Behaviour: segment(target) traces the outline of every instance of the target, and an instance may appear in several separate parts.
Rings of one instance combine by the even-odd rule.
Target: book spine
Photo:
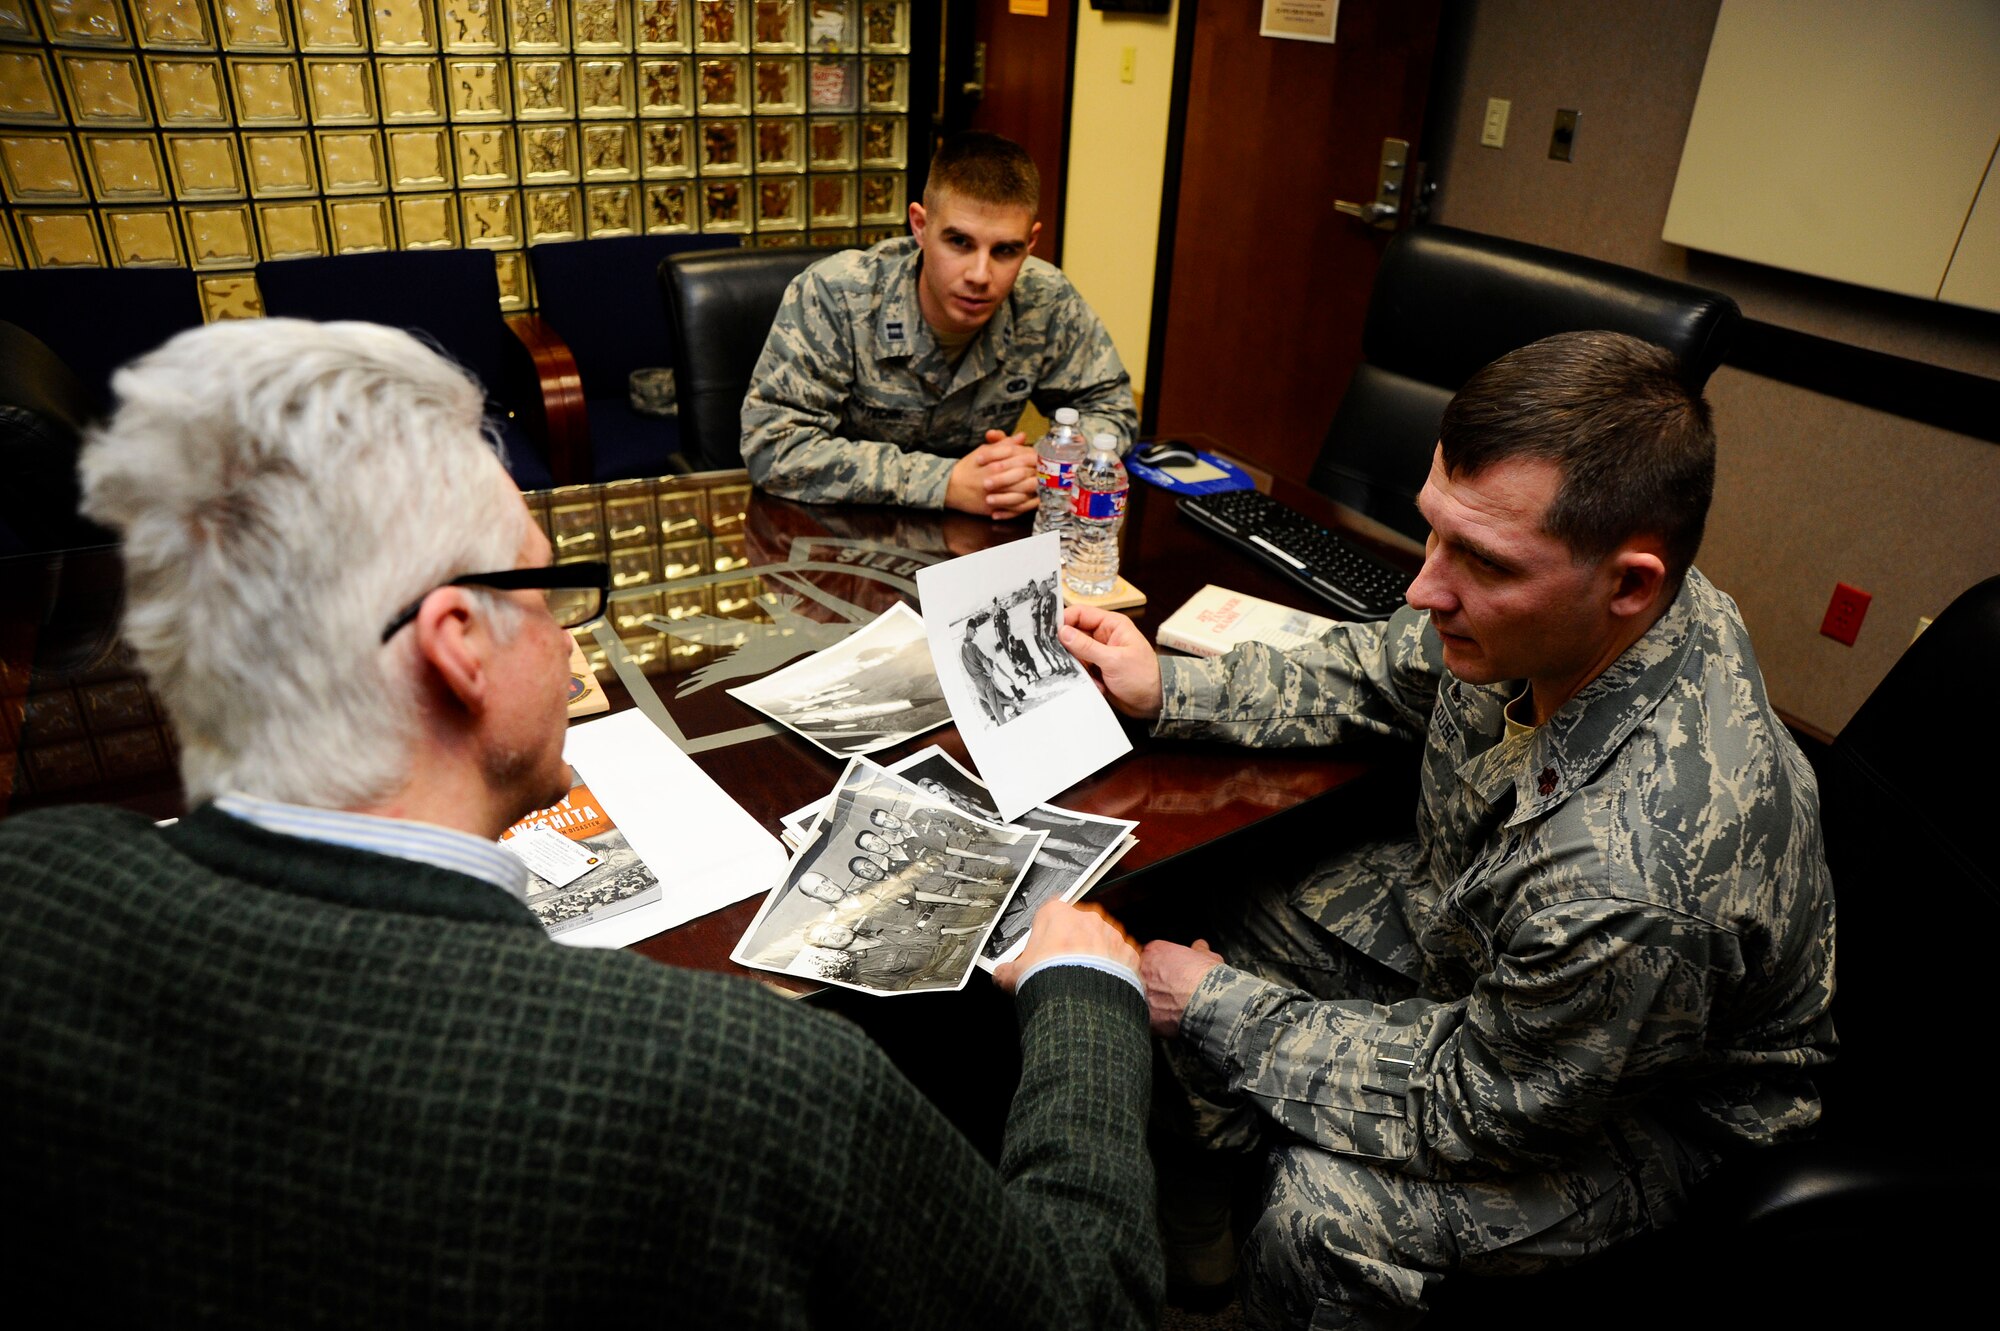
[[[1163,624],[1156,634],[1156,641],[1159,646],[1206,657],[1218,656],[1227,650],[1227,645],[1212,639],[1196,638],[1180,631],[1172,626]]]

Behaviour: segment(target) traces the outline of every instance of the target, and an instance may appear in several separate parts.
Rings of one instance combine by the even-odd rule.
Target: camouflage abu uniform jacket
[[[1186,1011],[1182,1035],[1229,1085],[1286,1128],[1331,1151],[1373,1158],[1418,1176],[1558,1166],[1567,1148],[1612,1118],[1642,1111],[1687,1141],[1765,1143],[1809,1127],[1820,1113],[1809,1070],[1832,1056],[1833,895],[1822,853],[1816,779],[1769,705],[1736,605],[1693,569],[1675,602],[1647,634],[1539,729],[1507,740],[1502,710],[1521,684],[1473,687],[1448,676],[1428,614],[1406,608],[1385,624],[1341,624],[1320,643],[1285,654],[1254,642],[1215,660],[1162,658],[1165,705],[1159,731],[1267,744],[1320,744],[1367,732],[1425,739],[1416,842],[1373,846],[1331,860],[1293,893],[1293,905],[1331,933],[1419,983],[1420,996],[1394,1005],[1316,1001],[1223,964],[1203,977]]]
[[[793,280],[786,292],[742,405],[742,453],[753,482],[774,493],[809,502],[893,503],[942,508],[951,465],[982,443],[986,429],[1012,430],[1030,400],[1045,414],[1065,405],[1077,408],[1085,435],[1108,431],[1127,449],[1138,427],[1129,378],[1102,324],[1058,268],[1028,257],[1010,294],[953,369],[919,310],[916,286],[921,257],[914,238],[905,237],[824,258]]]

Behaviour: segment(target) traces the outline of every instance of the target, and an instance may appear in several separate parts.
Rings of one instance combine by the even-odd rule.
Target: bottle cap
[[[1092,437],[1092,448],[1109,451],[1115,454],[1118,452],[1118,441],[1115,435],[1108,432],[1100,432]]]
[[[1055,411],[1053,419],[1060,424],[1074,426],[1079,422],[1079,415],[1077,410],[1071,407],[1060,407]]]

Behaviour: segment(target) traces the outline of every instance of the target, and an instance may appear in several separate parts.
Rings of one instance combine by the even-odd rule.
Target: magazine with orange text
[[[661,881],[630,844],[578,772],[574,786],[559,804],[531,813],[502,834],[501,844],[519,856],[531,871],[526,901],[552,936],[662,899]]]

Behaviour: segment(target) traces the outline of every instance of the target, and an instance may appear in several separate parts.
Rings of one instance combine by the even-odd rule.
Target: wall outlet
[[[1844,583],[1837,583],[1820,629],[1821,634],[1849,646],[1853,646],[1872,598],[1871,594]]]
[[[1488,98],[1480,142],[1484,146],[1499,148],[1504,146],[1508,119],[1512,103],[1506,99]]]
[[[1567,162],[1572,160],[1580,112],[1573,109],[1563,109],[1556,112],[1552,133],[1549,154],[1550,159]]]

